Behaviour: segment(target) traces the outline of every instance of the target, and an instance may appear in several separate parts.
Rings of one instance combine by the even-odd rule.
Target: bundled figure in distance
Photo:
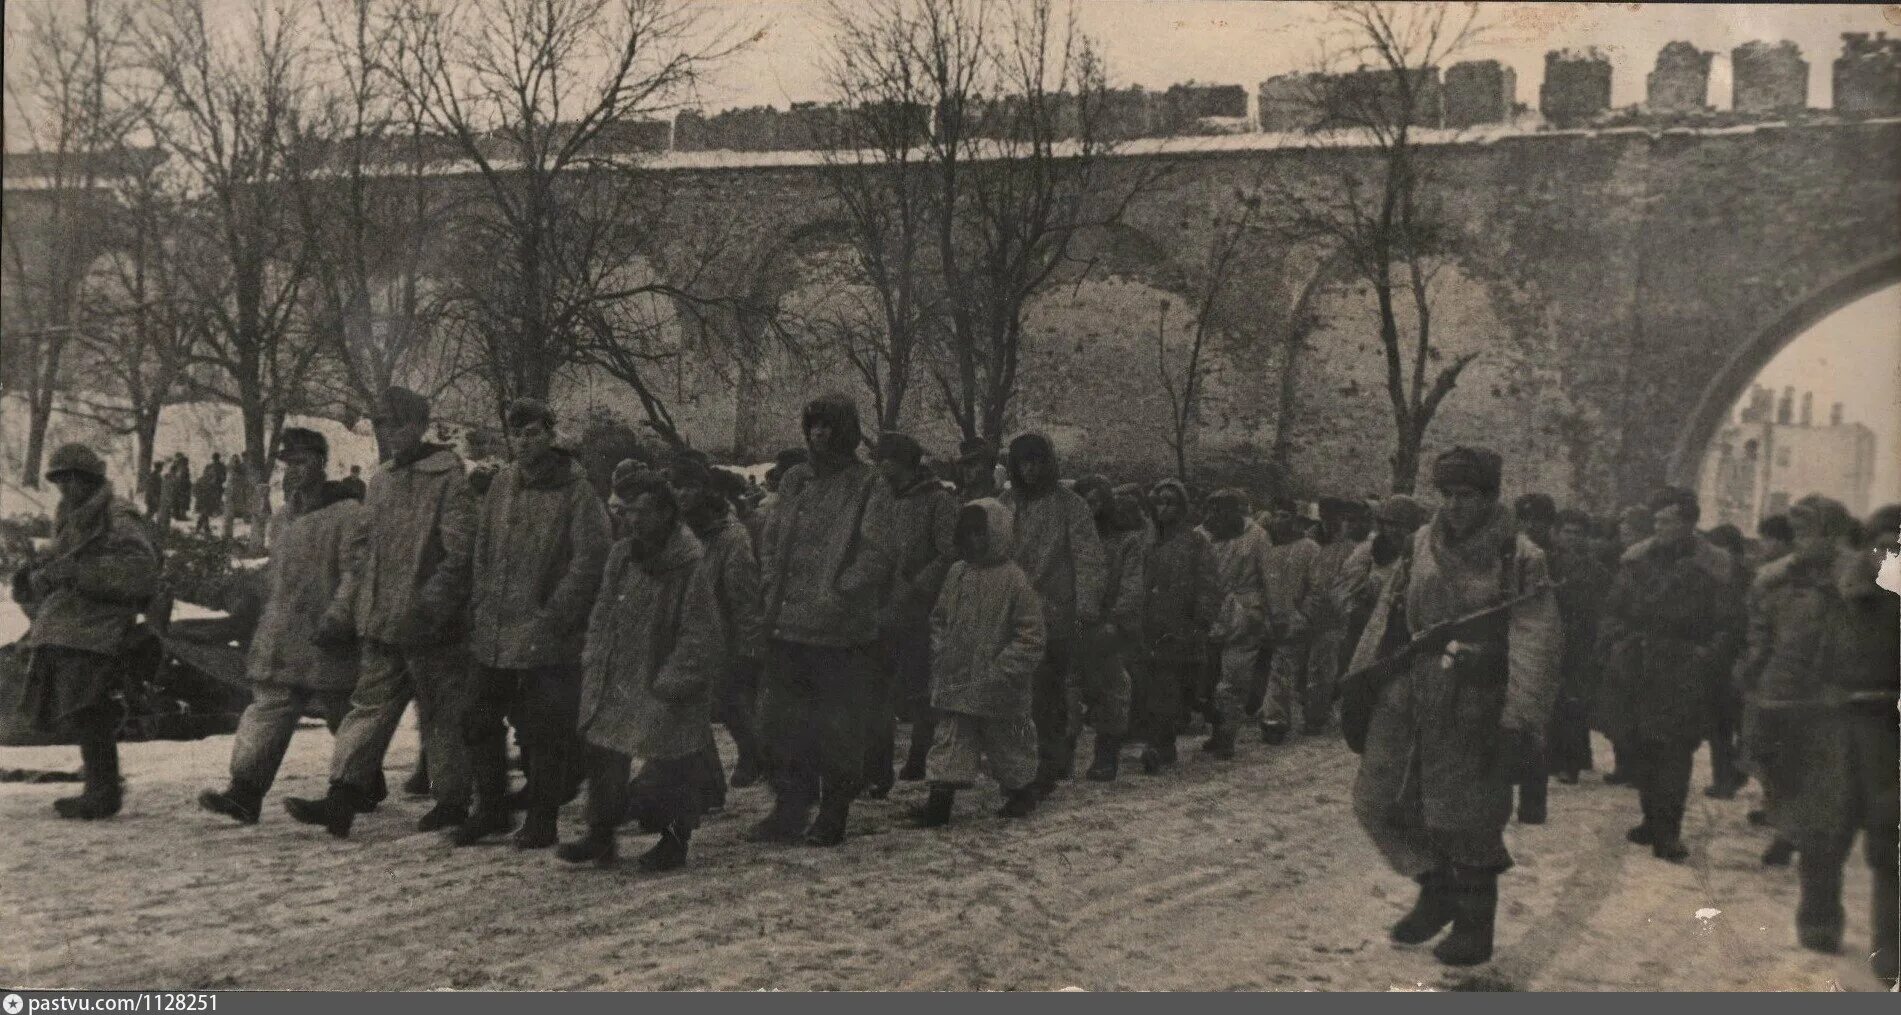
[[[497,471],[479,507],[472,549],[469,642],[474,684],[464,734],[473,780],[475,809],[454,836],[456,845],[468,845],[514,828],[507,796],[506,719],[520,738],[526,776],[526,819],[513,841],[519,849],[547,848],[557,841],[557,813],[567,794],[570,768],[580,763],[577,738],[582,641],[611,539],[606,514],[573,454],[555,442],[556,417],[543,402],[524,398],[510,403],[504,416],[515,446],[514,460]]]
[[[1689,855],[1680,838],[1693,759],[1700,742],[1711,733],[1712,692],[1719,678],[1727,676],[1743,626],[1741,594],[1729,556],[1700,537],[1694,528],[1700,511],[1695,493],[1678,488],[1662,488],[1650,499],[1656,533],[1624,551],[1601,625],[1607,694],[1600,696],[1600,718],[1639,789],[1643,820],[1626,835],[1633,844],[1649,845],[1657,858],[1680,863]]]
[[[194,530],[196,534],[208,537],[212,535],[212,518],[222,513],[227,470],[219,453],[214,452],[211,461],[199,475],[194,492],[194,499],[197,516],[197,522]]]
[[[1885,508],[1869,520],[1869,539],[1854,546],[1855,524],[1839,502],[1809,495],[1788,509],[1794,552],[1762,568],[1751,590],[1747,649],[1737,666],[1736,678],[1753,705],[1755,724],[1749,744],[1768,793],[1771,822],[1797,853],[1801,891],[1795,919],[1799,943],[1830,955],[1841,949],[1844,925],[1843,868],[1858,833],[1872,876],[1870,967],[1891,988],[1897,975],[1897,823],[1901,821],[1897,775],[1897,690],[1901,675],[1901,600],[1875,582],[1883,557],[1895,550],[1901,509]]]
[[[84,787],[79,796],[57,799],[53,806],[61,818],[89,820],[117,815],[123,802],[116,734],[125,709],[114,693],[124,684],[125,647],[138,617],[157,590],[163,561],[152,533],[134,506],[115,497],[103,460],[86,445],[74,443],[59,447],[49,460],[44,478],[60,490],[49,555],[14,575],[14,593],[30,623],[22,644],[29,652],[22,698],[14,704],[35,730],[71,738],[81,747]]]
[[[963,506],[954,522],[958,562],[951,566],[931,615],[932,705],[940,715],[926,765],[931,794],[914,822],[924,828],[949,824],[956,791],[973,785],[982,762],[1002,787],[1007,801],[998,814],[1009,819],[1028,816],[1037,805],[1038,737],[1032,717],[1033,677],[1042,659],[1045,629],[1042,608],[1027,576],[1011,557],[1013,522],[1008,506],[988,497]]]
[[[428,401],[409,389],[390,387],[381,397],[376,421],[381,442],[391,455],[369,483],[363,518],[351,549],[349,570],[319,624],[319,638],[334,644],[356,639],[360,653],[358,681],[333,749],[328,792],[320,799],[288,798],[285,809],[300,823],[323,825],[334,836],[347,837],[357,814],[371,806],[387,750],[411,698],[417,703],[435,806],[418,821],[419,831],[436,831],[460,825],[467,815],[470,786],[463,727],[468,698],[467,605],[475,501],[468,489],[462,460],[451,448],[423,441],[431,418]]]
[[[202,808],[246,824],[255,824],[301,717],[314,707],[334,734],[349,711],[351,694],[357,679],[358,647],[347,643],[318,644],[318,624],[345,578],[356,528],[364,523],[362,504],[343,483],[326,481],[327,442],[320,432],[288,427],[281,434],[277,456],[284,470],[285,510],[279,514],[279,531],[265,577],[266,599],[246,660],[247,675],[252,682],[252,701],[243,712],[232,745],[229,782],[224,790],[204,790],[197,799]],[[384,794],[379,771],[368,797],[377,802]]]
[[[1207,518],[1202,528],[1211,542],[1222,598],[1219,619],[1209,633],[1210,641],[1219,647],[1219,673],[1213,696],[1214,730],[1204,748],[1219,760],[1231,760],[1257,670],[1257,662],[1267,630],[1268,581],[1267,576],[1269,542],[1266,533],[1248,517],[1245,493],[1237,489],[1224,489],[1207,498]]]
[[[1313,647],[1310,613],[1318,590],[1331,586],[1317,586],[1314,579],[1321,548],[1308,532],[1309,520],[1291,500],[1283,498],[1276,501],[1268,531],[1271,545],[1267,558],[1268,614],[1273,650],[1267,689],[1260,715],[1262,741],[1271,745],[1284,743],[1293,730],[1296,714],[1313,702],[1307,694],[1308,657]]]
[[[1448,965],[1472,965],[1491,958],[1500,876],[1513,862],[1503,840],[1518,774],[1538,751],[1556,690],[1560,629],[1543,553],[1514,530],[1511,514],[1497,502],[1502,460],[1490,450],[1457,447],[1436,459],[1431,479],[1444,501],[1430,523],[1418,532],[1375,609],[1355,654],[1347,698],[1369,695],[1373,701],[1354,793],[1355,817],[1395,871],[1420,883],[1418,902],[1390,931],[1396,943],[1421,944],[1453,925],[1433,954]],[[1357,687],[1371,672],[1384,676],[1383,684]],[[1390,669],[1366,668],[1382,659],[1392,661]]]
[[[712,698],[713,720],[725,726],[738,751],[730,784],[737,789],[755,784],[763,770],[754,716],[764,647],[759,567],[747,528],[732,514],[732,489],[721,490],[731,472],[713,472],[711,485],[692,491],[682,502],[683,518],[703,548],[701,567],[707,571],[718,608],[716,620],[721,630],[720,644],[727,646],[728,665],[717,674]],[[704,757],[711,785],[707,804],[723,806],[725,771],[715,742],[709,740]]]
[[[670,870],[685,864],[689,841],[703,810],[704,753],[711,740],[712,689],[729,661],[710,572],[701,566],[702,547],[683,522],[673,490],[658,473],[639,473],[616,484],[614,498],[624,534],[612,548],[587,629],[579,725],[587,744],[587,834],[557,850],[564,862],[608,865],[617,859],[616,829],[631,814],[660,838],[638,861],[642,870]],[[639,778],[630,784],[632,758],[645,760]]]
[[[1008,462],[1012,487],[1001,499],[1014,518],[1014,555],[1035,588],[1044,610],[1046,645],[1033,693],[1041,765],[1036,788],[1044,797],[1073,772],[1076,736],[1069,726],[1069,692],[1081,634],[1097,625],[1103,599],[1104,555],[1089,504],[1059,483],[1060,470],[1053,443],[1040,433],[1018,435],[1010,444]]]
[[[1141,657],[1132,676],[1135,723],[1145,742],[1141,760],[1145,774],[1156,774],[1177,761],[1176,739],[1183,708],[1183,689],[1204,660],[1210,627],[1216,622],[1221,602],[1219,569],[1208,536],[1188,519],[1188,489],[1173,478],[1158,481],[1151,490],[1155,537],[1145,556]]]
[[[1094,730],[1093,759],[1085,775],[1092,781],[1112,781],[1118,774],[1121,743],[1129,730],[1132,699],[1128,661],[1139,653],[1148,530],[1139,502],[1139,488],[1129,487],[1126,497],[1119,497],[1105,476],[1091,475],[1078,480],[1073,490],[1089,504],[1104,549],[1105,577],[1098,623],[1082,634],[1082,656],[1074,671],[1070,699],[1070,729],[1078,732],[1086,723]]]
[[[901,712],[912,724],[908,753],[899,777],[911,782],[923,778],[926,758],[933,742],[930,673],[930,612],[941,584],[956,555],[953,538],[958,502],[923,465],[923,448],[907,434],[888,432],[880,434],[875,452],[876,467],[892,492],[891,528],[895,563],[892,585],[880,621],[888,693],[871,733],[867,794],[880,799],[892,788],[895,747],[895,719]]]

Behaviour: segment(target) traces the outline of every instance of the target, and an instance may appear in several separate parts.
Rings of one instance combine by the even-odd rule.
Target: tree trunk
[[[1416,430],[1408,429],[1400,433],[1397,447],[1392,459],[1392,493],[1411,495],[1415,490],[1423,435]]]
[[[50,400],[42,400],[36,395],[29,399],[29,421],[28,438],[23,463],[21,481],[23,486],[29,489],[39,489],[41,485],[41,470],[45,452],[44,445],[50,419]]]
[[[137,412],[134,425],[136,470],[139,488],[142,492],[150,480],[151,468],[155,453],[156,436],[161,408],[148,409]]]

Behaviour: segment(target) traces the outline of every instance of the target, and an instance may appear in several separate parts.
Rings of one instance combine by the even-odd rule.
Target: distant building
[[[1324,77],[1314,73],[1291,73],[1272,77],[1260,83],[1258,91],[1258,114],[1261,130],[1269,132],[1295,132],[1308,130],[1319,125],[1323,118]]]
[[[1586,124],[1609,108],[1611,96],[1612,67],[1609,59],[1596,50],[1577,51],[1548,51],[1545,60],[1545,78],[1540,89],[1539,108],[1546,121],[1554,126],[1565,127]]]
[[[1444,80],[1445,126],[1454,128],[1471,127],[1479,124],[1508,122],[1512,117],[1516,104],[1516,78],[1514,70],[1494,60],[1458,62],[1446,70]]]
[[[1843,54],[1833,62],[1833,90],[1835,111],[1849,115],[1886,115],[1901,112],[1901,39],[1889,39],[1885,33],[1843,33]]]
[[[1745,43],[1732,50],[1733,108],[1738,113],[1772,113],[1806,108],[1809,68],[1795,43],[1787,41],[1772,43],[1758,40]]]
[[[1679,113],[1700,112],[1707,108],[1710,68],[1715,53],[1700,50],[1691,43],[1676,40],[1668,44],[1659,51],[1654,69],[1647,76],[1646,109],[1654,113]]]
[[[1703,528],[1729,523],[1752,535],[1761,518],[1786,511],[1790,504],[1808,494],[1819,493],[1842,501],[1857,518],[1870,511],[1877,448],[1874,432],[1862,424],[1844,422],[1842,404],[1833,404],[1827,425],[1815,425],[1812,416],[1812,393],[1804,393],[1797,413],[1793,389],[1786,389],[1779,402],[1770,390],[1758,386],[1752,391],[1750,404],[1714,438],[1704,460],[1700,484],[1704,505]]]

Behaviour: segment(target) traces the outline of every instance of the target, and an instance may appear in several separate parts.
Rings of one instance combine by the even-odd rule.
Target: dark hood
[[[832,446],[823,450],[837,463],[842,463],[855,457],[856,450],[862,442],[862,429],[856,405],[851,399],[842,395],[830,394],[819,397],[807,404],[801,420],[801,430],[808,429],[814,422],[823,421],[833,425],[834,437]]]
[[[1032,432],[1020,435],[1010,443],[1007,469],[1012,487],[1026,496],[1041,496],[1049,493],[1058,487],[1061,473],[1060,464],[1053,443],[1046,435]],[[1025,455],[1039,450],[1044,455],[1050,464],[1048,483],[1039,488],[1032,489],[1024,480],[1020,471],[1020,459]]]

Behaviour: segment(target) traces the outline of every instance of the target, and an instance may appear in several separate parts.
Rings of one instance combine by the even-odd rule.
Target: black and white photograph
[[[1897,5],[1041,0],[12,0],[4,5],[4,227],[0,234],[0,831],[0,983],[11,1015],[100,990],[199,1012],[248,992],[1897,991],[1901,746],[1901,12]]]

